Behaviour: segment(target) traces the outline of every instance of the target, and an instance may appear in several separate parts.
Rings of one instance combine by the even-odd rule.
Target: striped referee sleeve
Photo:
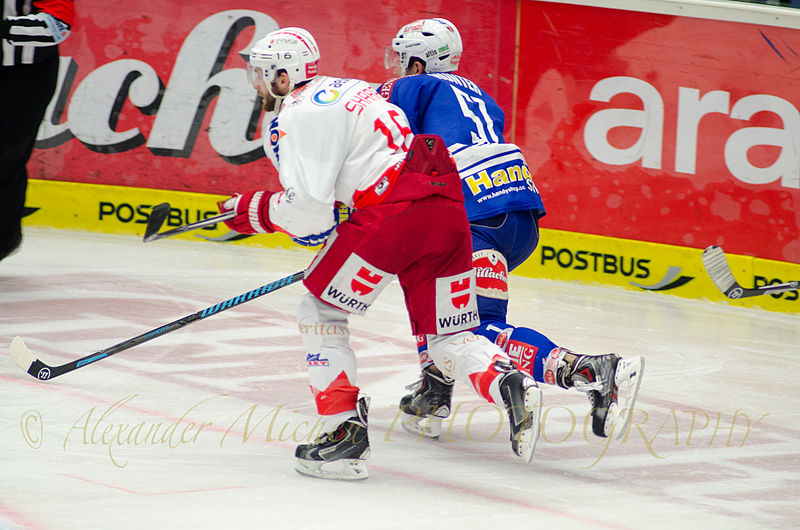
[[[46,13],[38,13],[25,16],[9,17],[3,20],[2,38],[8,40],[12,45],[47,46],[53,46],[63,41],[69,35],[70,26],[62,21]]]

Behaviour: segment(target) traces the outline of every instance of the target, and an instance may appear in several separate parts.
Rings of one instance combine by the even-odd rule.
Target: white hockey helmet
[[[401,68],[401,75],[408,67],[412,58],[417,58],[425,64],[426,71],[431,73],[456,71],[463,51],[462,41],[459,33],[454,24],[444,18],[419,19],[406,25],[399,30],[391,45],[386,49],[385,62],[386,69]]]
[[[312,35],[306,30],[296,27],[287,27],[273,31],[261,39],[251,48],[247,68],[248,79],[255,89],[260,87],[263,83],[273,96],[271,86],[277,77],[279,71],[286,70],[290,80],[290,93],[298,83],[310,80],[317,75],[318,62],[320,58],[319,49]]]

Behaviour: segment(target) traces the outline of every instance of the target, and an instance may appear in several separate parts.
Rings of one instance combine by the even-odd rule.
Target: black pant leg
[[[57,82],[59,57],[55,56],[43,62],[27,65],[5,66],[0,67],[0,259],[18,245],[21,237],[21,220],[24,208],[28,177],[26,165],[31,156],[39,126],[42,121],[47,107],[54,93]]]

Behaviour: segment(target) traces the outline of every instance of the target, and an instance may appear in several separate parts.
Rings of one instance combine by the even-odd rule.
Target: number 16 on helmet
[[[319,49],[312,35],[304,29],[295,27],[287,27],[271,32],[261,39],[251,48],[247,68],[248,81],[255,88],[265,88],[271,92],[271,86],[281,71],[285,71],[288,75],[290,80],[289,92],[297,84],[309,80],[316,76],[320,57]]]

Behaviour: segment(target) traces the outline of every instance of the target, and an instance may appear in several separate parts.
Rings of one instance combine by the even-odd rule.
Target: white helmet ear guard
[[[320,58],[319,49],[312,35],[306,30],[296,27],[289,27],[276,30],[268,34],[257,42],[250,50],[247,72],[248,80],[255,89],[263,86],[272,93],[271,86],[280,71],[284,71],[288,74],[290,81],[290,92],[299,83],[310,80],[317,75],[318,62]]]
[[[440,72],[451,72],[457,70],[463,50],[460,34],[454,24],[443,18],[433,18],[417,20],[401,28],[393,40],[390,48],[386,52],[384,62],[387,69],[400,67],[400,76],[408,68],[412,58],[416,58],[425,63],[426,71],[431,73]]]

